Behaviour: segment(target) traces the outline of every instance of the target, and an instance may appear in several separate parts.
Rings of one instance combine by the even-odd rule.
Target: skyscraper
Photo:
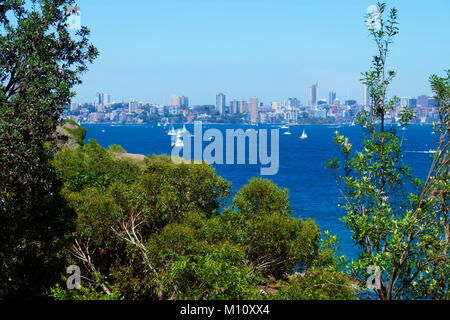
[[[336,92],[334,91],[330,91],[329,94],[329,102],[328,100],[329,105],[335,104],[334,103],[334,102],[336,98]]]
[[[136,99],[131,98],[129,104],[129,113],[134,113],[138,107],[138,103],[134,100]]]
[[[244,100],[240,100],[238,103],[239,114],[240,113],[244,113],[248,112],[248,106],[247,101]]]
[[[189,106],[189,102],[188,97],[182,96],[179,99],[179,104],[180,104],[179,106],[183,108],[188,108]]]
[[[177,95],[173,94],[171,97],[171,106],[174,107],[179,107],[180,105],[180,99]]]
[[[308,101],[308,105],[311,106],[316,105],[317,101],[317,99],[318,83],[314,84],[309,88]]]
[[[110,95],[106,93],[97,93],[96,96],[95,103],[94,103],[97,108],[97,112],[104,112],[104,106],[109,105],[110,103]]]
[[[110,95],[107,93],[102,93],[102,104],[105,106],[110,104],[111,103],[110,100]]]
[[[95,104],[98,105],[102,105],[102,93],[97,93],[96,95]]]
[[[259,106],[259,102],[257,98],[258,97],[251,97],[249,103],[249,108],[251,123],[256,123],[257,121],[258,112]]]
[[[231,101],[230,102],[230,112],[232,113],[236,113],[240,112],[239,107],[239,102],[237,100],[233,100]]]
[[[226,104],[226,95],[222,93],[218,93],[220,94],[216,95],[216,109],[219,113],[221,115],[224,113]]]

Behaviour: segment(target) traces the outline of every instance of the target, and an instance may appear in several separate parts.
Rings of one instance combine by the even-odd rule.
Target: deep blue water
[[[350,235],[343,223],[339,219],[345,214],[338,208],[339,194],[334,179],[324,166],[327,160],[337,155],[336,148],[332,141],[336,130],[348,137],[357,150],[361,141],[361,132],[359,127],[307,126],[291,127],[291,135],[280,135],[280,150],[279,154],[280,168],[278,174],[274,176],[264,176],[275,182],[281,187],[289,189],[290,201],[295,217],[312,218],[318,223],[323,231],[329,230],[339,237],[342,253],[352,257],[356,254],[351,242]],[[163,127],[149,124],[139,125],[117,125],[83,124],[87,129],[87,135],[86,140],[95,139],[104,147],[116,144],[123,146],[127,152],[147,155],[154,154],[170,154],[172,149],[170,143],[171,137],[166,134]],[[430,125],[413,125],[406,130],[405,135],[406,139],[403,145],[404,155],[403,161],[411,166],[416,177],[425,179],[431,163],[430,156],[426,151],[437,146],[437,137],[432,134],[432,129]],[[252,177],[260,175],[260,165],[215,165],[217,173],[232,183],[234,192],[247,183]],[[257,127],[242,125],[203,125],[204,130],[213,127],[222,130],[229,128],[257,129],[270,128],[272,126],[261,126]],[[307,140],[298,139],[304,128],[309,136]],[[189,131],[193,132],[193,125],[186,125]],[[182,127],[176,125],[175,130]]]

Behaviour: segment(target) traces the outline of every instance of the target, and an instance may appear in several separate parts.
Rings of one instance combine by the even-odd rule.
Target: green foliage
[[[220,247],[210,249],[200,255],[192,256],[181,255],[162,272],[158,276],[158,283],[162,290],[168,298],[178,300],[183,299],[192,300],[211,299],[219,300],[256,299],[261,298],[258,286],[260,279],[251,266],[248,267],[243,250],[235,246],[226,244]]]
[[[90,143],[73,151],[68,149],[62,151],[55,155],[54,164],[65,184],[65,188],[71,191],[80,191],[85,187],[91,187],[106,188],[113,182],[118,182],[129,183],[135,180],[141,171],[141,167],[138,161],[130,159],[119,159],[99,145],[95,140],[91,140]]]
[[[334,271],[332,272],[319,269],[309,270],[306,274],[297,274],[287,281],[282,283],[279,291],[269,296],[270,299],[279,300],[352,300],[356,299],[355,291],[349,280],[344,277],[338,272]]]
[[[68,263],[82,265],[82,275],[90,280],[91,285],[76,294],[54,286],[54,297],[58,299],[104,298],[118,291],[123,299],[264,299],[259,289],[261,284],[267,283],[266,276],[275,279],[284,279],[299,267],[305,270],[313,266],[324,266],[335,270],[337,263],[329,246],[322,242],[319,227],[312,221],[292,218],[287,191],[266,180],[254,179],[237,193],[231,206],[220,212],[230,193],[230,184],[215,174],[214,169],[206,164],[174,164],[169,157],[159,156],[147,157],[143,162],[117,159],[111,150],[105,150],[92,140],[88,145],[71,151],[65,150],[56,155],[55,164],[65,184],[64,195],[77,214],[76,230],[72,234],[75,243],[69,253]]]
[[[121,146],[115,144],[111,146],[110,145],[108,150],[114,153],[126,153],[125,149]]]
[[[444,78],[433,74],[430,78],[431,87],[437,100],[440,120],[434,127],[435,134],[439,135],[439,145],[434,156],[427,179],[421,187],[421,193],[411,197],[415,207],[414,218],[420,222],[419,231],[414,232],[411,237],[422,253],[422,258],[417,264],[417,276],[412,282],[412,298],[450,299],[450,286],[449,282],[450,276],[449,246],[450,242],[450,226],[449,222],[450,196],[450,156],[449,152],[450,110],[450,70],[447,70]]]
[[[243,246],[246,250],[247,258],[263,275],[280,279],[292,273],[296,267],[307,268],[313,265],[318,261],[321,233],[319,227],[311,220],[303,221],[299,219],[290,217],[292,211],[289,203],[287,190],[279,189],[272,181],[254,178],[235,195],[232,206],[224,212],[222,219],[222,229],[224,233],[221,238]]]
[[[280,190],[275,184],[268,180],[254,178],[238,192],[233,200],[233,209],[238,210],[242,218],[251,218],[257,216],[270,215],[274,214],[286,217],[290,216],[292,212],[288,199],[288,193],[287,189]]]
[[[435,126],[435,130],[442,135],[448,135],[450,120],[450,69],[445,71],[447,76],[441,77],[437,75],[432,75],[429,80],[430,80],[431,88],[435,95],[434,97],[438,102],[438,106],[440,121]]]
[[[368,86],[371,105],[370,111],[363,111],[357,119],[363,130],[364,138],[362,151],[355,151],[347,139],[336,131],[335,142],[343,157],[329,160],[327,166],[333,173],[343,197],[342,208],[347,212],[343,220],[352,233],[352,237],[359,250],[359,258],[352,262],[350,276],[357,278],[364,287],[368,277],[367,270],[369,266],[378,266],[381,271],[381,284],[374,292],[381,299],[444,299],[448,298],[449,261],[447,252],[449,243],[448,204],[448,128],[448,80],[433,77],[432,87],[436,92],[440,107],[441,119],[446,122],[440,122],[441,141],[425,185],[412,177],[409,166],[402,163],[402,141],[393,128],[386,128],[384,122],[386,113],[392,109],[397,98],[386,100],[387,89],[396,74],[392,71],[386,71],[386,59],[394,36],[398,34],[397,10],[393,7],[386,21],[383,16],[386,8],[385,4],[377,4],[381,19],[377,28],[373,27],[369,29],[378,49],[377,55],[373,59],[371,71],[364,73],[363,82]],[[406,126],[412,118],[412,111],[408,107],[401,115],[402,126]],[[413,186],[417,188],[415,192],[408,195]]]
[[[300,219],[285,217],[278,215],[269,215],[255,218],[244,221],[238,217],[239,213],[229,213],[224,217],[225,229],[230,240],[245,247],[249,261],[257,267],[265,276],[272,276],[279,279],[293,272],[296,266],[300,266],[304,268],[312,265],[318,253],[320,236],[320,231],[316,224],[310,220],[304,222]]]
[[[179,217],[185,212],[198,210],[207,214],[207,216],[219,215],[219,208],[226,203],[226,199],[230,194],[230,183],[225,180],[221,177],[217,176],[213,168],[204,163],[191,165],[185,164],[180,165],[173,163],[169,157],[158,156],[154,156],[146,160],[146,168],[141,182],[150,201],[153,201],[153,205],[156,211],[159,211],[162,219],[166,219],[174,216]],[[164,194],[164,199],[161,199],[160,194]]]
[[[117,226],[121,221],[123,209],[117,204],[113,196],[109,193],[96,188],[86,188],[78,193],[71,193],[67,198],[72,207],[76,208],[77,216],[76,229],[74,235],[79,239],[90,239],[91,244],[99,248],[111,247],[115,247],[115,239],[111,228]]]
[[[121,296],[121,292],[117,289],[109,294],[107,294],[101,291],[98,291],[94,285],[90,284],[85,287],[82,286],[79,290],[71,290],[63,289],[58,283],[55,286],[51,288],[51,292],[50,296],[56,300],[63,301],[75,301],[79,300],[88,301],[116,300],[120,300]]]
[[[2,1],[0,8],[0,227],[0,298],[26,298],[48,296],[49,288],[63,269],[63,261],[59,253],[66,244],[66,236],[72,228],[73,213],[66,205],[65,200],[58,194],[61,186],[54,171],[49,165],[53,155],[49,146],[54,144],[56,127],[63,110],[63,106],[69,104],[72,95],[71,88],[81,83],[80,75],[97,55],[97,51],[88,41],[89,30],[83,28],[71,36],[66,26],[66,6],[74,2],[65,0],[39,1],[10,1]]]

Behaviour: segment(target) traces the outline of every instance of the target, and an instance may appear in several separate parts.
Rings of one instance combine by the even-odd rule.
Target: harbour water
[[[277,175],[263,177],[273,181],[281,187],[289,189],[290,202],[293,209],[293,215],[297,217],[314,219],[320,226],[323,231],[328,230],[339,236],[342,253],[348,256],[355,256],[355,249],[352,244],[349,233],[340,219],[345,214],[338,206],[340,201],[339,194],[335,181],[325,166],[327,160],[338,155],[333,139],[335,130],[348,137],[356,149],[360,148],[362,138],[360,128],[356,126],[326,126],[322,125],[296,126],[289,129],[291,135],[284,135],[285,129],[281,129],[277,126],[265,125],[258,126],[222,124],[203,125],[204,130],[211,128],[222,130],[242,128],[243,129],[280,129],[279,143],[279,171]],[[121,145],[127,152],[146,155],[157,154],[171,154],[171,136],[167,135],[166,128],[152,124],[133,125],[103,124],[83,124],[87,129],[86,141],[93,138],[100,144],[105,147],[115,144]],[[437,147],[438,137],[432,134],[432,125],[411,125],[405,132],[405,140],[403,144],[404,155],[403,161],[411,166],[413,174],[418,178],[425,179],[431,163],[431,157],[430,150]],[[218,174],[232,183],[234,193],[243,186],[253,177],[260,175],[260,165],[247,165],[214,165]],[[305,129],[308,139],[299,139]],[[193,125],[186,125],[187,130],[193,132]],[[181,129],[184,125],[174,125],[175,129]]]

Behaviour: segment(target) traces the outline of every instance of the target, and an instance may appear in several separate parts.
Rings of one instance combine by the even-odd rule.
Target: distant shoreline
[[[291,127],[300,126],[352,126],[354,125],[348,124],[340,124],[336,123],[324,124],[320,124],[308,123],[291,125],[282,123],[276,123],[270,124],[266,123],[262,124],[237,123],[220,123],[206,122],[202,122],[202,125],[231,125],[254,126],[258,126],[262,125],[273,126],[281,126],[286,125]],[[156,127],[157,123],[120,123],[100,122],[102,123],[96,122],[84,122],[79,125],[118,125],[116,126],[124,125],[145,126],[152,125]],[[194,125],[194,123],[170,123],[170,125]],[[432,125],[432,123],[413,123],[408,126],[417,125]],[[397,123],[388,123],[385,125],[392,125],[397,126]],[[359,126],[356,123],[354,126]]]

